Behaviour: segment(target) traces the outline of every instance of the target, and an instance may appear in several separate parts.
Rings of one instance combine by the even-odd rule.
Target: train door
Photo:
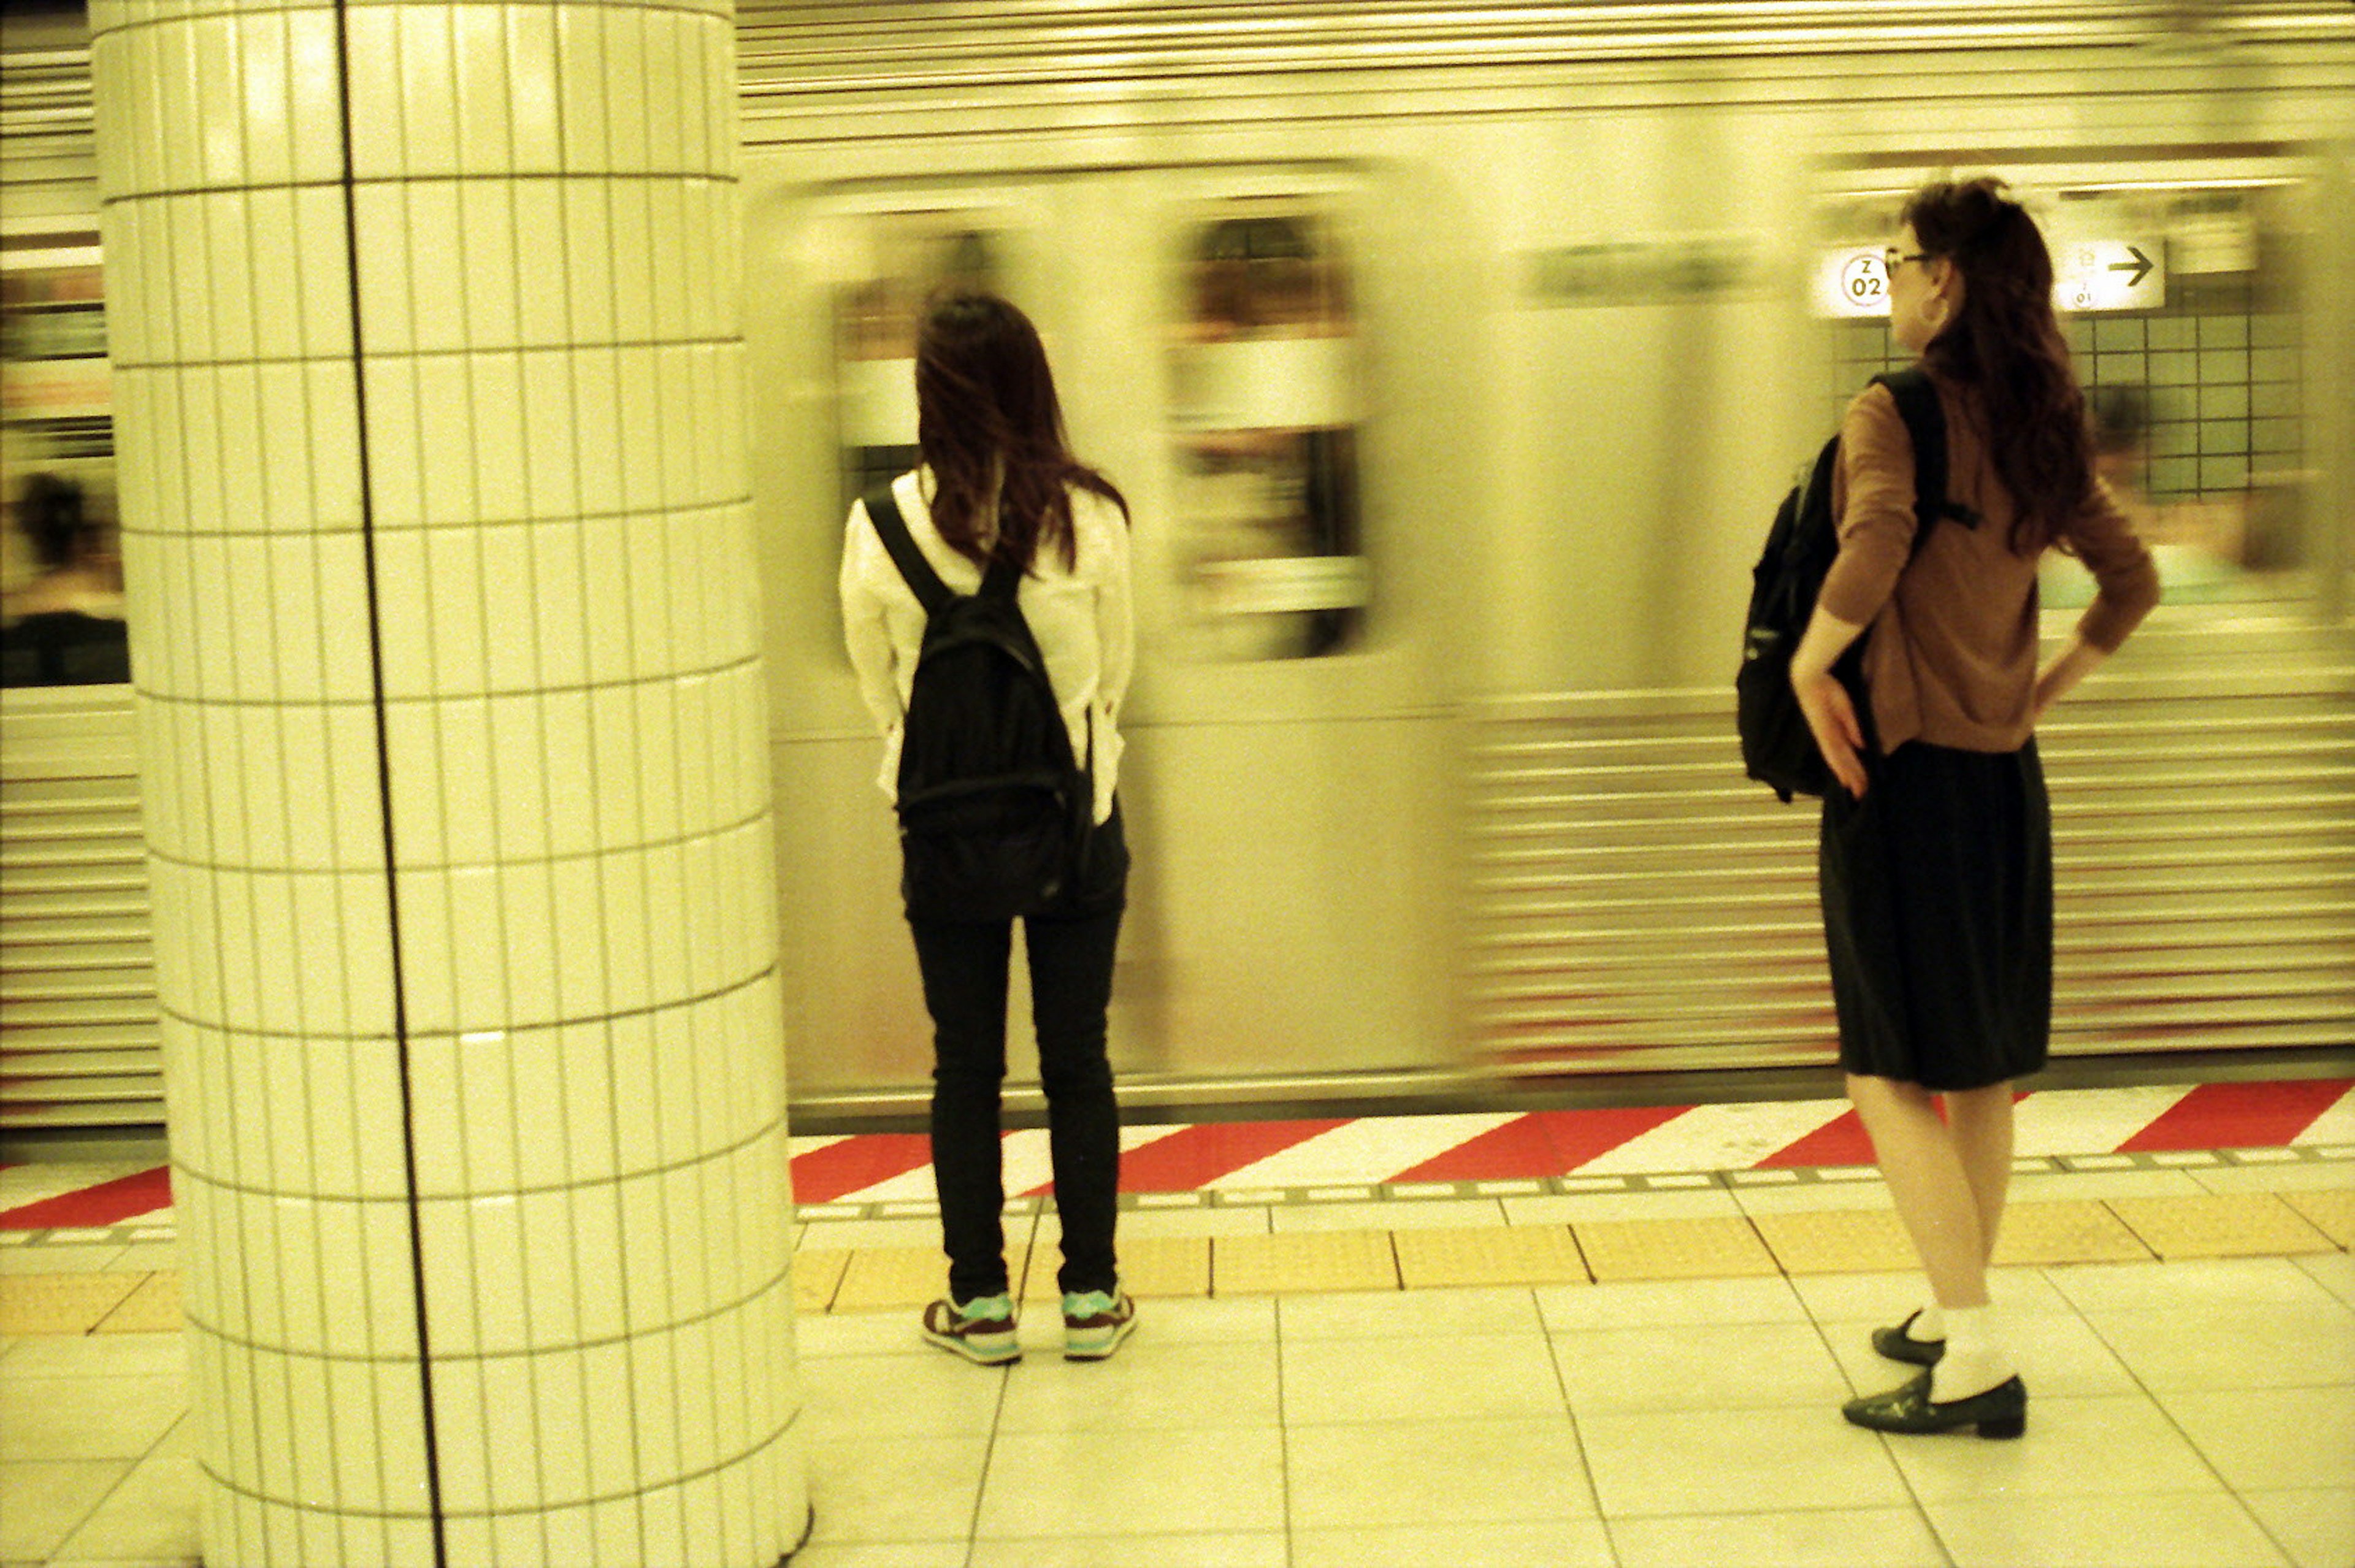
[[[1074,450],[1121,485],[1133,507],[1140,664],[1126,711],[1120,790],[1136,861],[1112,1019],[1114,1061],[1135,1092],[1192,1099],[1225,1081],[1419,1066],[1444,1051],[1444,719],[1432,695],[1433,637],[1386,508],[1409,487],[1380,483],[1388,436],[1374,419],[1360,187],[1331,174],[1127,170],[1044,176],[1010,185],[880,185],[756,204],[748,220],[756,417],[779,435],[755,484],[773,596],[782,884],[791,932],[796,1095],[860,1101],[917,1088],[929,1073],[928,1026],[895,901],[896,846],[873,773],[879,754],[840,647],[833,590],[848,500],[914,459],[913,334],[923,297],[943,283],[1003,292],[1033,317],[1048,344]],[[1028,997],[1018,983],[1009,1029],[1018,1078],[1027,1076]]]

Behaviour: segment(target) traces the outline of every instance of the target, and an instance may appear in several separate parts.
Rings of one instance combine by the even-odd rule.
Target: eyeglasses
[[[1893,274],[1904,262],[1924,261],[1932,259],[1928,252],[1901,253],[1894,246],[1885,248],[1882,253],[1885,274]]]

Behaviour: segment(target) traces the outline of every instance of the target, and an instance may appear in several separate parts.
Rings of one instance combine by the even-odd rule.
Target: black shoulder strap
[[[1979,517],[1974,510],[1951,501],[1947,488],[1948,470],[1945,417],[1936,389],[1926,372],[1915,367],[1875,376],[1872,379],[1889,389],[1909,432],[1914,453],[1917,524],[1913,549],[1918,551],[1931,528],[1942,517],[1951,517],[1968,527],[1976,527]]]
[[[928,616],[938,613],[954,596],[914,542],[888,483],[870,491],[862,498],[871,522],[906,583],[915,594]]]

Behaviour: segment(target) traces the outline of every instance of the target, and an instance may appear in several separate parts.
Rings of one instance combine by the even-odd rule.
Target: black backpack
[[[1785,804],[1796,795],[1824,795],[1835,782],[1792,691],[1789,669],[1838,547],[1830,496],[1840,443],[1836,433],[1824,446],[1808,473],[1782,502],[1754,571],[1742,666],[1736,677],[1737,727],[1747,774],[1770,786]],[[1945,418],[1934,388],[1924,372],[1912,368],[1871,378],[1890,389],[1911,437],[1914,456],[1918,525],[1911,546],[1917,556],[1936,520],[1945,516],[1975,527],[1976,514],[1947,500]],[[1861,672],[1865,637],[1859,636],[1834,667],[1869,727],[1870,720]]]
[[[1081,867],[1092,818],[1092,782],[1077,763],[1041,654],[1018,603],[1021,569],[1001,558],[990,562],[977,592],[963,596],[949,590],[918,549],[887,485],[864,497],[868,513],[882,542],[928,616],[906,713],[897,777],[897,805],[903,851],[902,894],[911,919],[991,921],[1036,912],[1062,893]]]

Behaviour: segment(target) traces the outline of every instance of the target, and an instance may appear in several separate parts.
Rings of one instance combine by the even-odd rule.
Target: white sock
[[[1944,1311],[1946,1347],[1943,1357],[1934,1370],[1931,1398],[1938,1403],[1966,1398],[2000,1384],[2014,1375],[2014,1365],[2000,1341],[1996,1309],[1992,1305],[1967,1308],[1948,1308]]]
[[[1934,1302],[1922,1307],[1905,1331],[1906,1337],[1917,1342],[1941,1340],[1946,1337],[1945,1322],[1942,1308]]]

